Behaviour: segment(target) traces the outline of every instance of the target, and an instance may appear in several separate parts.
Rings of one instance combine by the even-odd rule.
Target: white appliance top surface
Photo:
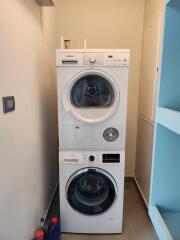
[[[116,53],[129,53],[130,51],[130,49],[57,49],[56,52],[59,53],[97,53],[95,52],[100,53],[111,53],[109,52]]]

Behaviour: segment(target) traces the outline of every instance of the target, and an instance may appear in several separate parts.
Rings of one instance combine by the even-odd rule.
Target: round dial
[[[91,63],[95,63],[96,62],[96,58],[93,56],[92,55],[89,59],[90,64]]]
[[[95,158],[92,154],[90,157],[89,155],[89,161],[91,161],[91,162],[95,160]]]

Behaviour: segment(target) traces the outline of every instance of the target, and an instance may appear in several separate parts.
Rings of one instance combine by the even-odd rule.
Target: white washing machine
[[[124,168],[125,156],[124,151],[103,152],[77,151],[64,151],[59,152],[60,168],[60,204],[61,224],[62,232],[75,233],[105,234],[122,233],[123,204],[124,186]]]
[[[124,50],[118,49],[112,50],[82,49],[71,50],[57,50],[56,58],[57,66],[58,107],[59,131],[59,144],[60,150],[79,150],[102,151],[106,150],[115,151],[124,150],[125,146],[126,124],[128,84],[129,50]]]

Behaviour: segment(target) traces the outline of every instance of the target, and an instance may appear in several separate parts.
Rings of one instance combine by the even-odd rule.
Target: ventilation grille
[[[112,128],[108,128],[104,131],[103,135],[104,139],[108,142],[112,142],[116,141],[119,137],[119,133],[117,129],[115,128],[110,127]]]

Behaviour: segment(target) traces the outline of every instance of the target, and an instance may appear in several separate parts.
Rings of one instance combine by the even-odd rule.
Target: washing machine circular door
[[[95,215],[103,213],[107,211],[114,203],[117,196],[117,185],[113,177],[109,173],[102,169],[98,168],[84,168],[74,173],[70,178],[67,183],[66,188],[66,192],[67,200],[72,208],[83,214],[90,215]]]
[[[71,80],[65,87],[63,99],[64,106],[66,111],[71,113],[78,120],[83,123],[90,124],[94,124],[102,122],[110,118],[115,112],[119,104],[120,95],[118,87],[114,79],[107,73],[103,71],[99,70],[87,70],[81,72],[74,76]]]

